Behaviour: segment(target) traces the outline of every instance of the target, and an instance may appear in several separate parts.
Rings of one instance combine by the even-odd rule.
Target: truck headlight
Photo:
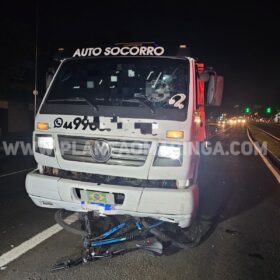
[[[156,166],[181,166],[182,164],[182,146],[180,145],[174,145],[160,144],[158,148],[157,154],[153,165]]]
[[[54,147],[54,142],[52,137],[50,136],[37,136],[38,138],[38,148],[47,149],[53,149]]]
[[[38,133],[35,137],[35,149],[37,153],[45,154],[49,156],[54,156],[54,140],[52,136],[50,135],[38,135]]]
[[[178,160],[180,157],[180,147],[176,146],[174,146],[160,145],[159,148],[158,153],[158,157],[165,158],[169,158],[173,160]]]

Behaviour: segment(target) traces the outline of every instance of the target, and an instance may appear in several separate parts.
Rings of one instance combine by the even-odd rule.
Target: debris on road
[[[226,229],[225,232],[230,234],[233,235],[240,235],[240,232],[234,230]]]

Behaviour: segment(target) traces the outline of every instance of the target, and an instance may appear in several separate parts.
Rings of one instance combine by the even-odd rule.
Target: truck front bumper
[[[149,217],[167,221],[169,222],[178,223],[180,227],[188,227],[196,212],[198,204],[198,187],[193,185],[185,189],[144,188],[140,187],[132,187],[116,185],[101,184],[72,180],[40,174],[36,171],[31,171],[26,178],[26,190],[30,197],[37,206],[51,208],[65,209],[70,211],[81,212],[90,211],[84,205],[78,195],[76,190],[87,190],[113,193],[120,193],[124,195],[124,199],[122,204],[116,204],[112,209],[108,210],[101,206],[96,205],[93,210],[105,215],[128,215],[142,217]]]

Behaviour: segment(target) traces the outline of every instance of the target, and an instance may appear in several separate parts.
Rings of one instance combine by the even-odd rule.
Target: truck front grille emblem
[[[103,140],[94,140],[92,144],[90,146],[90,153],[93,159],[97,162],[106,162],[110,159],[111,155],[111,148],[108,142]]]

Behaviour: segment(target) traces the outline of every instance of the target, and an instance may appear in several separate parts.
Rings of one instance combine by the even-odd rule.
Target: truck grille
[[[59,146],[62,158],[66,160],[84,162],[95,163],[99,163],[111,165],[134,166],[140,166],[144,165],[151,146],[151,142],[129,141],[116,140],[112,139],[88,138],[84,137],[64,136],[59,135],[58,138],[59,142]],[[108,161],[104,162],[98,162],[92,157],[91,144],[96,140],[102,140],[106,141],[109,145],[111,149],[111,155]]]

